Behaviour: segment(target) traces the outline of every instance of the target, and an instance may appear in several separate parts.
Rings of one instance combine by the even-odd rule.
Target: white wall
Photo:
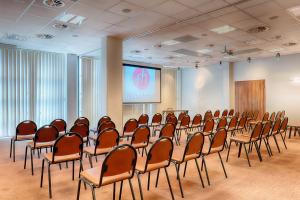
[[[274,57],[255,60],[252,60],[251,63],[245,62],[241,62],[235,63],[234,70],[234,77],[235,81],[247,80],[251,80],[266,79],[266,111],[270,112],[282,110],[286,110],[288,116],[291,123],[300,122],[300,83],[296,83],[291,80],[296,77],[300,77],[300,54],[295,54],[293,55],[281,56],[280,60]]]
[[[190,115],[192,116],[197,113],[204,114],[208,109],[213,111],[220,108],[221,112],[224,108],[229,109],[229,63],[224,63],[221,65],[213,65],[205,67],[201,67],[197,69],[192,68],[184,69],[182,70],[181,85],[181,92],[182,96],[181,101],[181,108],[189,110]]]

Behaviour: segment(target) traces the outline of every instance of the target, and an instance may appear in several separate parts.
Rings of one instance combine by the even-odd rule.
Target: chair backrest
[[[201,114],[196,114],[193,119],[192,122],[192,127],[196,127],[200,126],[202,121],[202,117]]]
[[[266,136],[270,134],[270,131],[272,127],[272,125],[271,121],[269,121],[265,123],[263,127],[261,135],[264,136]]]
[[[190,122],[190,117],[187,113],[186,115],[184,115],[180,123],[180,126],[183,127],[188,127]]]
[[[172,139],[173,138],[175,134],[175,130],[176,128],[174,124],[172,123],[166,123],[161,130],[159,135],[160,139],[162,137],[167,137]]]
[[[217,110],[215,111],[213,116],[216,118],[219,118],[220,114],[220,110]]]
[[[66,132],[67,125],[65,121],[66,120],[60,119],[56,119],[52,121],[51,124],[52,125],[56,127],[59,133],[60,132]]]
[[[55,126],[51,125],[45,125],[37,130],[33,139],[34,143],[34,148],[36,147],[36,143],[40,143],[53,142],[57,139],[59,135],[59,131],[58,130]]]
[[[144,125],[148,125],[149,117],[147,114],[142,114],[139,118],[138,120],[138,124],[139,126]]]
[[[246,117],[247,119],[248,112],[246,111],[244,111],[241,116],[241,118]]]
[[[86,124],[89,128],[90,123],[88,119],[85,117],[79,117],[79,119],[78,117],[74,123],[75,124],[79,123],[84,124]]]
[[[201,155],[204,144],[204,137],[203,133],[199,132],[195,132],[188,140],[185,149],[182,162],[183,160],[184,162],[185,157],[191,155]]]
[[[53,151],[52,162],[54,162],[56,156],[65,156],[79,154],[81,157],[82,159],[83,147],[83,139],[78,133],[74,133],[70,132],[71,133],[67,133],[59,137],[55,142],[53,146]]]
[[[266,112],[263,116],[262,121],[264,122],[269,120],[269,112]]]
[[[119,134],[117,130],[113,128],[107,128],[109,129],[105,129],[102,131],[100,133],[97,137],[95,147],[95,151],[94,153],[96,154],[97,149],[114,148],[112,147],[118,146],[119,142]]]
[[[253,112],[253,120],[257,120],[258,119],[259,111],[257,111],[257,110]]]
[[[247,121],[247,117],[245,116],[243,117],[239,120],[238,126],[241,127],[245,127]]]
[[[228,110],[226,108],[222,113],[222,117],[227,117],[228,115]]]
[[[106,122],[111,121],[111,118],[108,116],[104,116],[100,118],[98,122],[97,127],[99,127],[102,123]]]
[[[251,135],[251,139],[259,139],[262,133],[263,125],[261,122],[258,122],[255,126],[253,130],[252,131]]]
[[[273,121],[271,122],[275,121],[275,112],[272,112],[270,116],[270,121]]]
[[[178,121],[181,121],[186,114],[186,112],[181,112],[178,116]]]
[[[236,128],[238,122],[238,118],[235,116],[233,116],[230,121],[228,125],[228,129],[232,128]]]
[[[139,144],[143,143],[144,144],[148,144],[149,142],[150,134],[150,130],[148,126],[144,125],[139,127],[134,131],[131,142],[131,144]]]
[[[125,123],[123,131],[123,136],[125,132],[134,132],[137,127],[138,127],[138,123],[136,119],[130,119]]]
[[[213,118],[212,112],[209,110],[205,112],[207,113],[204,114],[204,121],[205,123],[208,119],[209,120]]]
[[[203,128],[203,132],[210,133],[213,131],[214,127],[214,120],[212,119],[210,119],[206,121]]]
[[[214,135],[213,140],[212,138],[211,144],[209,148],[208,155],[212,150],[217,151],[222,151],[224,148],[227,136],[227,131],[223,128],[222,128],[218,130],[217,131]]]
[[[217,130],[221,128],[225,128],[227,125],[227,118],[223,116],[218,123],[217,128]]]
[[[281,113],[281,118],[284,118],[286,113],[285,110],[282,110]]]
[[[234,116],[238,117],[237,118],[238,120],[240,116],[240,112],[236,112]]]
[[[234,109],[230,109],[228,115],[228,116],[232,117],[234,114]]]
[[[167,123],[171,123],[175,125],[176,126],[178,122],[176,116],[174,115],[169,117],[168,118],[166,122]]]
[[[271,133],[274,134],[276,134],[280,129],[281,123],[281,119],[279,118],[277,119],[276,119],[273,125]]]
[[[152,118],[152,120],[151,124],[161,124],[162,119],[162,115],[160,113],[156,113]]]
[[[276,114],[275,120],[276,119],[281,118],[281,111],[278,111]]]
[[[137,158],[137,154],[135,149],[131,146],[127,144],[123,144],[114,148],[105,158],[102,165],[99,183],[100,187],[102,184],[103,178],[113,176],[121,175],[126,174],[123,179],[117,179],[117,181],[119,181],[132,178],[133,177],[136,165]]]
[[[25,120],[27,121],[23,121],[17,125],[16,130],[16,136],[21,135],[31,135],[35,134],[37,130],[37,126],[34,121],[29,120]]]
[[[161,137],[153,144],[148,153],[147,158],[145,169],[146,171],[149,164],[156,164],[160,163],[164,164],[161,166],[165,167],[169,166],[173,151],[173,143],[171,139],[166,137]]]
[[[106,121],[102,123],[101,123],[99,127],[96,129],[98,129],[98,133],[99,133],[105,129],[110,128],[115,128],[116,127],[114,122],[112,121]]]
[[[286,131],[287,129],[288,122],[288,118],[286,116],[282,121],[281,125],[280,126],[280,131]]]
[[[74,124],[70,130],[70,132],[78,133],[82,138],[88,137],[89,135],[89,128],[87,124],[81,123],[77,123],[75,124]]]

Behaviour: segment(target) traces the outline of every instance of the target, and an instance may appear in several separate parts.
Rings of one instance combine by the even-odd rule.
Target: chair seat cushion
[[[36,143],[35,149],[36,148],[43,148],[52,147],[54,145],[55,141],[50,141],[52,142],[46,142],[40,143],[42,142]],[[27,146],[30,146],[31,149],[34,149],[34,143],[35,142],[31,141],[27,143]]]
[[[250,141],[250,135],[248,134],[238,134],[230,138],[231,141],[239,142],[244,143],[249,143]]]
[[[33,134],[29,135],[17,135],[17,138],[15,135],[12,139],[16,141],[17,141],[32,140],[35,135]]]
[[[81,158],[79,154],[74,154],[63,156],[55,156],[54,161],[55,162],[52,162],[52,158],[53,154],[54,153],[51,152],[43,154],[44,158],[48,160],[51,163],[56,163],[70,161],[75,160],[79,160]]]
[[[94,154],[95,152],[95,148],[94,146],[90,146],[88,147],[84,147],[83,152],[89,154],[93,155],[97,155],[106,154],[110,152],[113,148],[97,148],[96,150],[96,154]]]
[[[168,161],[164,161],[159,163],[152,164],[148,164],[147,169],[145,169],[146,163],[146,158],[147,160],[146,156],[142,157],[139,156],[137,160],[136,169],[138,172],[143,173],[151,171],[165,167],[170,163]]]
[[[199,154],[195,154],[185,155],[184,160],[183,157],[185,149],[183,148],[175,148],[172,155],[172,160],[176,162],[181,163],[187,161],[192,160],[199,157]]]

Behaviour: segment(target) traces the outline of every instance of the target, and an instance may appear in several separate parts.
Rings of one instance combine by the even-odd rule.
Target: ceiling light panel
[[[177,44],[181,43],[181,42],[174,40],[168,40],[161,43],[163,45],[167,45],[168,46]]]
[[[213,51],[210,49],[201,49],[196,51],[199,53],[204,54],[212,53],[211,52]]]
[[[56,20],[67,23],[68,22],[75,17],[75,15],[70,13],[65,13],[61,15],[56,18]]]
[[[76,16],[76,17],[69,21],[69,23],[75,24],[76,25],[81,25],[86,19],[86,17],[80,16]]]
[[[299,17],[300,15],[300,5],[298,6],[297,6],[287,9],[288,12],[292,15],[296,17]]]
[[[237,29],[233,27],[228,25],[223,25],[225,26],[221,26],[216,28],[210,29],[210,31],[220,34],[223,34],[234,31],[235,30]]]

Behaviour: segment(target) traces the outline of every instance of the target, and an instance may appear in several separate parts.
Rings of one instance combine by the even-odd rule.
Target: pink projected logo
[[[135,86],[140,89],[144,89],[148,87],[150,79],[150,77],[149,73],[147,69],[138,68],[137,70],[136,68],[133,74],[133,81]]]

